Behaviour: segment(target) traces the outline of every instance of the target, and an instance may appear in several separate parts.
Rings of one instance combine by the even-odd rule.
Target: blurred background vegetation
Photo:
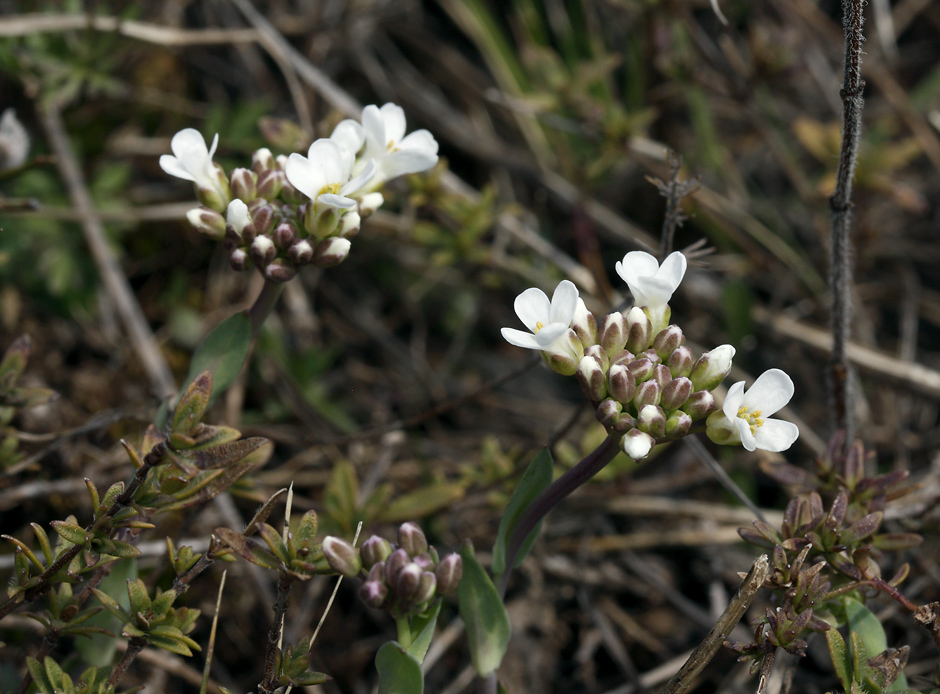
[[[360,519],[375,533],[403,520],[419,519],[435,546],[453,549],[470,537],[485,557],[509,492],[534,450],[551,443],[561,467],[575,463],[604,437],[573,380],[552,375],[500,339],[499,327],[516,324],[511,301],[523,288],[573,279],[591,309],[602,316],[628,297],[612,267],[630,249],[657,251],[665,206],[653,179],[670,180],[670,149],[683,158],[680,178],[700,181],[682,205],[688,218],[677,234],[676,249],[703,241],[716,252],[699,258],[673,302],[673,314],[696,351],[730,341],[738,350],[731,383],[777,365],[792,374],[798,390],[785,417],[800,423],[801,438],[785,459],[807,468],[831,434],[826,389],[828,203],[838,157],[842,42],[840,3],[828,0],[721,1],[725,24],[705,0],[354,0],[172,0],[134,3],[0,0],[0,110],[13,107],[32,138],[29,160],[0,174],[0,349],[24,332],[34,341],[27,379],[58,391],[60,399],[19,415],[21,459],[0,474],[2,532],[23,537],[26,524],[81,513],[85,476],[103,485],[128,475],[119,437],[137,439],[159,403],[88,246],[88,233],[50,148],[50,112],[60,115],[107,240],[178,383],[194,347],[209,328],[254,300],[261,278],[232,272],[222,253],[188,227],[183,216],[194,203],[190,185],[162,174],[156,161],[184,126],[221,136],[217,160],[230,170],[263,145],[281,153],[300,151],[364,104],[394,101],[441,142],[442,163],[433,173],[392,185],[385,208],[366,222],[347,262],[333,270],[305,272],[289,284],[238,383],[215,405],[214,419],[275,442],[271,461],[235,490],[235,504],[216,504],[158,529],[154,537],[202,543],[214,526],[242,524],[260,500],[293,481],[296,510],[317,509],[324,531],[350,533]],[[751,518],[715,480],[693,448],[676,443],[640,467],[621,459],[553,514],[508,595],[515,636],[502,674],[513,692],[631,692],[657,685],[657,670],[699,643],[756,553],[735,534]],[[906,596],[920,603],[940,598],[937,558],[940,368],[940,218],[940,5],[924,0],[874,0],[867,6],[864,134],[855,192],[855,318],[859,434],[878,451],[881,469],[908,469],[923,486],[915,502],[889,515],[891,526],[928,537],[916,554]],[[237,690],[258,682],[257,644],[271,617],[270,589],[243,564],[230,569],[240,587],[224,597],[213,680]],[[390,627],[355,601],[347,584],[320,635],[315,666],[337,678],[317,691],[369,692],[372,657]],[[429,690],[453,694],[470,688],[453,607],[445,607],[441,648],[430,656]],[[732,477],[765,509],[780,509],[788,497],[758,469],[780,455],[713,450]],[[186,691],[201,665],[162,653],[138,662],[134,675],[152,691]],[[890,645],[911,644],[909,675],[930,675],[937,660],[930,640],[884,603]],[[290,641],[320,617],[332,582],[313,579],[287,616]],[[835,685],[818,642],[797,670],[794,691],[821,692]],[[745,669],[723,653],[698,691],[750,691]],[[0,689],[13,688],[30,640],[6,621]],[[167,580],[167,563],[158,545],[139,564],[148,581]],[[206,575],[186,599],[211,613],[217,579]]]

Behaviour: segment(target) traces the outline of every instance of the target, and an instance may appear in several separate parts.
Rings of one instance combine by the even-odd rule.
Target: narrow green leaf
[[[40,692],[53,692],[53,686],[46,673],[46,670],[40,662],[34,658],[27,656],[27,667]]]
[[[851,685],[853,678],[852,674],[853,670],[852,661],[844,640],[836,628],[832,628],[825,632],[831,659],[837,676],[846,692],[850,691]]]
[[[493,548],[492,570],[495,577],[503,574],[506,569],[506,543],[522,514],[552,481],[553,471],[553,460],[550,452],[546,447],[537,453],[521,478],[508,503],[501,520],[496,541]],[[517,567],[529,551],[541,528],[540,522],[527,537],[520,550],[515,563]]]
[[[125,587],[126,581],[137,578],[137,561],[133,559],[123,559],[113,563],[109,574],[99,584],[100,592],[117,605],[120,611],[119,616],[114,616],[114,610],[102,611],[88,619],[85,624],[92,627],[101,628],[113,633],[120,633],[122,623],[132,620],[129,610],[129,599]],[[116,639],[109,634],[92,634],[89,638],[75,639],[74,647],[83,661],[91,665],[103,668],[110,666],[116,651]],[[117,596],[116,601],[108,596]]]
[[[465,489],[463,485],[451,483],[440,483],[424,487],[414,492],[401,496],[388,506],[379,514],[378,519],[384,522],[393,523],[422,518],[446,507],[464,497]]]
[[[251,326],[247,312],[239,312],[230,317],[214,328],[198,347],[192,359],[186,383],[191,383],[202,371],[209,371],[212,375],[213,386],[211,400],[215,399],[229,387],[240,371],[248,353],[251,341]]]
[[[213,380],[212,373],[208,370],[202,370],[192,379],[180,397],[173,414],[170,426],[170,432],[188,434],[201,420],[204,413],[209,404],[213,390]]]
[[[67,521],[55,520],[50,523],[56,531],[63,539],[76,545],[84,545],[89,538],[88,534],[83,527]]]
[[[439,599],[433,607],[424,613],[413,618],[410,626],[412,642],[406,651],[421,663],[423,662],[431,643],[436,626],[438,616],[443,602]]]
[[[471,543],[466,543],[461,549],[460,553],[463,563],[463,576],[458,589],[459,611],[466,627],[472,664],[479,675],[484,677],[492,673],[498,668],[507,649],[511,633],[510,621],[504,605],[489,576],[475,557]]]
[[[423,675],[419,661],[411,655],[396,641],[391,641],[384,644],[377,653],[375,662],[379,677],[379,683],[378,690],[379,694],[423,694]]]

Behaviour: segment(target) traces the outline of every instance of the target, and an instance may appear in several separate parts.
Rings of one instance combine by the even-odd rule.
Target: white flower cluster
[[[358,233],[361,221],[384,203],[381,188],[393,177],[429,170],[438,162],[438,143],[426,129],[407,134],[404,110],[390,102],[380,108],[374,105],[364,107],[360,122],[346,119],[337,125],[330,137],[316,140],[304,155],[297,153],[275,157],[266,147],[253,153],[251,168],[235,168],[229,175],[212,160],[218,144],[218,134],[208,148],[200,132],[190,128],[178,132],[171,141],[172,155],[162,155],[159,163],[166,173],[193,182],[201,205],[186,215],[198,232],[225,243],[233,268],[241,270],[256,265],[270,281],[281,282],[291,279],[302,265],[331,266],[343,261],[351,248],[350,239]]]
[[[793,393],[793,383],[784,372],[774,368],[761,376],[746,394],[743,381],[731,387],[722,409],[718,411],[712,391],[728,375],[735,350],[731,345],[721,345],[695,360],[679,327],[668,323],[672,313],[668,303],[684,276],[688,262],[680,252],[670,254],[661,265],[647,252],[630,252],[615,267],[632,292],[636,305],[625,313],[613,312],[598,322],[586,308],[574,284],[565,280],[558,285],[551,300],[538,288],[527,289],[515,299],[514,311],[530,332],[503,327],[502,336],[513,345],[540,351],[546,363],[559,374],[576,376],[584,392],[594,405],[597,418],[612,433],[621,433],[621,449],[634,460],[647,457],[655,444],[687,436],[693,422],[708,417],[706,431],[714,442],[724,444],[741,444],[750,451],[759,448],[771,451],[785,451],[800,434],[793,423],[765,418],[786,405]]]

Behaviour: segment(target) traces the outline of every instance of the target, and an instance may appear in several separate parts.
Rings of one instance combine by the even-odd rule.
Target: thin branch
[[[834,427],[845,431],[845,445],[849,446],[854,439],[854,423],[851,412],[850,369],[847,351],[851,322],[850,296],[852,281],[850,226],[852,204],[851,199],[854,170],[856,165],[861,134],[864,82],[861,78],[861,55],[864,38],[862,31],[864,0],[843,0],[843,26],[845,34],[844,79],[840,95],[843,102],[842,141],[835,190],[830,198],[831,220],[831,256],[830,289],[832,294],[831,327],[833,335],[833,349],[830,364],[830,384]]]

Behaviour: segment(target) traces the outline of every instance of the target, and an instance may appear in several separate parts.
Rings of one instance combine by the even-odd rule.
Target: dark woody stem
[[[139,653],[143,650],[147,643],[145,637],[134,637],[129,640],[127,648],[122,658],[114,667],[107,682],[107,686],[116,687],[123,677],[127,669]]]
[[[519,552],[526,539],[532,531],[552,508],[605,467],[618,454],[621,433],[615,433],[610,435],[590,454],[546,488],[529,506],[514,528],[512,535],[507,539],[505,571],[502,575],[499,588],[501,597],[505,594],[511,572]]]
[[[278,674],[276,666],[280,650],[280,644],[285,614],[287,609],[290,589],[293,581],[290,576],[282,572],[277,585],[277,596],[274,608],[274,619],[268,635],[268,641],[265,659],[265,666],[264,679],[257,689],[262,694],[272,694],[277,688],[277,678]]]

